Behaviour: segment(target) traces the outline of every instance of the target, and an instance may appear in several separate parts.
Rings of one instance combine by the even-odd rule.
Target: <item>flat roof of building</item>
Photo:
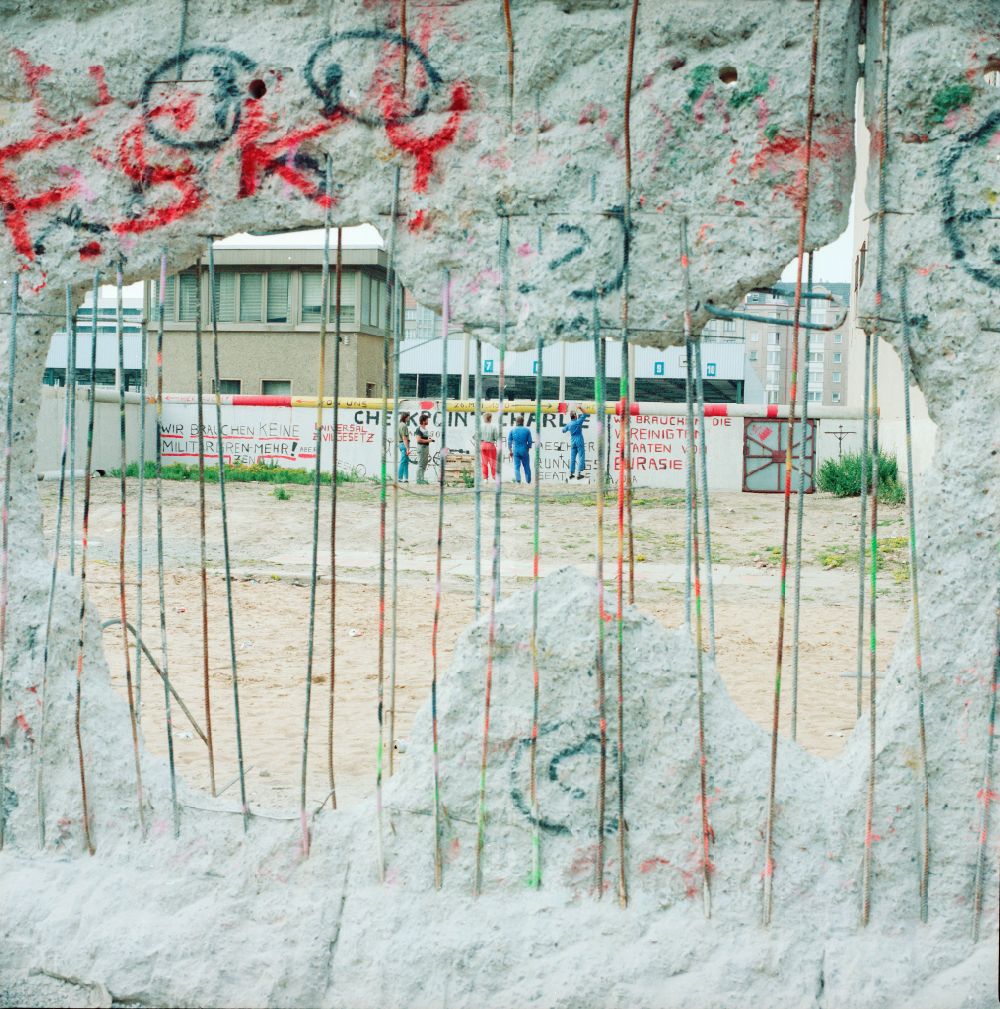
[[[323,259],[323,250],[321,246],[295,247],[237,247],[215,248],[214,256],[216,266],[321,266]],[[345,267],[369,266],[387,268],[387,253],[380,247],[362,247],[344,248],[342,252],[342,262]],[[330,250],[331,269],[335,260],[335,249]],[[208,261],[202,256],[202,266]]]
[[[294,248],[322,248],[324,240],[324,229],[313,229],[286,231],[239,233],[214,241],[214,249],[219,250],[229,248],[283,247]],[[378,230],[373,225],[363,224],[341,228],[342,244],[344,248],[384,248],[384,243]],[[336,229],[331,229],[331,247],[336,245]]]

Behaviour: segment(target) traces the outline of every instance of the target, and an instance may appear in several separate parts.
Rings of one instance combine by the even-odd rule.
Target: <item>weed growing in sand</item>
[[[280,501],[286,501],[291,499],[291,496],[284,485],[278,485],[273,492],[273,496]]]
[[[903,584],[909,580],[909,542],[907,537],[903,536],[883,537],[878,540],[877,555],[877,570],[886,572],[892,576],[896,584]]]
[[[908,539],[904,536],[883,537],[878,540],[877,555],[877,571],[890,574],[896,584],[902,584],[909,580],[909,564]],[[846,546],[834,546],[822,549],[817,556],[818,563],[826,570],[848,567],[857,569],[857,553],[855,548]],[[866,540],[865,552],[866,564],[870,564],[870,542]]]
[[[847,547],[829,547],[820,551],[817,557],[819,563],[826,571],[843,567],[850,557],[849,551]]]
[[[757,567],[768,567],[773,566],[779,563],[781,558],[782,550],[780,546],[772,546],[763,548],[752,555],[752,559]]]
[[[314,471],[302,469],[287,469],[270,464],[260,463],[245,465],[237,463],[225,466],[226,482],[238,483],[245,482],[310,485],[316,481]],[[178,463],[162,465],[162,476],[164,480],[185,481],[198,479],[198,466]],[[337,484],[373,482],[368,478],[348,470],[338,470]],[[218,467],[205,465],[205,482],[218,482]],[[127,478],[135,478],[139,476],[138,463],[130,463],[124,472]],[[155,462],[145,462],[145,479],[154,479],[156,475]],[[331,481],[330,473],[320,473],[320,484],[329,485]],[[121,474],[120,468],[108,471],[110,476],[117,477]]]

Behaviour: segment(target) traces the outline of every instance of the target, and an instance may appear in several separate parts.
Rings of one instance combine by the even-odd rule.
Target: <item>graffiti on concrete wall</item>
[[[59,228],[72,231],[80,259],[95,259],[109,252],[102,244],[106,236],[138,236],[193,216],[213,194],[242,200],[254,197],[271,179],[324,208],[336,202],[337,191],[326,192],[324,156],[315,143],[350,121],[383,133],[389,144],[412,163],[412,190],[423,193],[436,167],[436,159],[455,139],[470,102],[469,86],[460,80],[448,84],[420,44],[389,31],[357,29],[322,39],[312,50],[300,71],[315,102],[311,119],[293,126],[284,120],[283,71],[261,66],[246,53],[218,46],[189,47],[157,64],[145,77],[137,96],[111,96],[102,66],[89,67],[90,87],[79,95],[86,111],[61,120],[49,111],[43,85],[54,69],[19,49],[13,51],[31,98],[34,122],[21,138],[0,147],[0,208],[7,237],[24,267],[45,254],[46,243]],[[118,215],[105,219],[92,212],[95,169],[105,174],[100,181],[120,183],[124,194]],[[44,153],[48,163],[58,148],[65,148],[65,162],[43,188],[31,190],[20,181],[23,174],[36,175],[30,159]],[[94,129],[115,105],[128,108],[111,149],[92,142]],[[366,82],[349,78],[359,61],[358,47],[374,49],[378,55],[375,71]],[[411,59],[405,99],[394,67],[403,48]],[[445,121],[429,133],[421,128],[422,116],[443,112]],[[228,179],[222,165],[233,166]]]
[[[780,73],[766,66],[720,67],[653,50],[635,93],[634,187],[630,207],[622,205],[622,114],[586,93],[565,105],[547,104],[543,93],[519,104],[511,129],[498,130],[492,78],[466,69],[462,54],[469,14],[458,6],[419,11],[404,35],[387,7],[377,19],[305,36],[286,65],[231,40],[152,55],[134,84],[107,84],[104,66],[56,67],[22,48],[11,50],[11,67],[28,99],[0,151],[0,249],[8,248],[31,279],[26,292],[46,286],[47,254],[60,256],[60,279],[79,265],[135,261],[172,235],[191,234],[200,214],[260,197],[299,202],[296,218],[305,222],[352,196],[358,170],[335,158],[328,183],[326,155],[344,143],[356,148],[358,128],[369,134],[372,170],[390,159],[400,166],[408,202],[402,215],[416,243],[442,229],[464,244],[462,262],[453,269],[456,294],[483,295],[482,313],[493,307],[501,281],[495,232],[486,236],[481,225],[449,219],[455,194],[448,192],[449,166],[481,167],[482,217],[510,217],[509,314],[517,325],[530,325],[547,298],[551,337],[584,336],[594,323],[594,303],[618,301],[638,238],[662,257],[662,221],[682,207],[691,169],[680,152],[689,148],[704,152],[703,172],[716,192],[715,205],[741,209],[767,198],[783,218],[800,197],[806,153],[800,112],[792,116]],[[817,129],[814,162],[833,165],[850,151],[851,123],[834,113]],[[529,206],[501,178],[517,166],[538,184]],[[710,247],[715,224],[704,220],[693,229],[694,243]]]
[[[338,443],[338,464],[361,477],[374,477],[380,471],[380,411],[361,404],[341,407],[335,422],[332,410],[326,409],[318,441],[313,406],[224,406],[220,448],[227,465],[270,465],[288,468],[313,469],[318,449],[324,471],[330,471],[334,436]],[[686,481],[688,453],[699,444],[699,424],[696,418],[694,438],[689,437],[686,417],[634,416],[630,423],[632,472],[635,485],[682,489]],[[197,408],[191,396],[180,396],[165,401],[160,446],[164,461],[191,464],[199,458]],[[731,417],[707,417],[710,474],[714,486],[721,490],[740,490],[742,429]],[[569,482],[570,440],[564,431],[565,414],[544,413],[541,430],[540,471],[542,481]],[[457,412],[446,414],[448,452],[470,454],[475,450],[474,415]],[[415,402],[402,404],[402,409],[428,409],[432,467],[441,465],[442,417],[439,409]],[[606,479],[611,484],[617,483],[620,428],[617,418],[610,417]],[[596,430],[591,416],[585,428],[585,475],[589,481],[596,481],[597,449]],[[214,420],[208,420],[203,429],[205,457],[214,466],[220,449]],[[527,413],[525,421],[535,435],[534,416]],[[509,432],[509,421],[505,421],[504,436]],[[411,451],[416,442],[411,435]],[[514,476],[508,464],[505,471]]]
[[[940,168],[942,184],[942,223],[954,259],[965,272],[977,281],[993,289],[1000,289],[1000,109],[990,114],[974,129],[961,133],[942,157]]]

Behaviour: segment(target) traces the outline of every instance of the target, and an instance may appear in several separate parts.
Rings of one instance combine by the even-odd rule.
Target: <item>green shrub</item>
[[[274,488],[273,494],[276,499],[280,501],[285,501],[289,500],[291,496],[284,485],[279,485]]]
[[[839,497],[860,496],[862,488],[861,458],[859,453],[848,453],[837,459],[827,459],[820,465],[816,481],[819,489]],[[895,455],[880,453],[878,463],[879,501],[891,504],[901,504],[905,499],[905,492],[899,480],[898,465]],[[866,466],[869,492],[871,488],[873,460],[869,459]]]

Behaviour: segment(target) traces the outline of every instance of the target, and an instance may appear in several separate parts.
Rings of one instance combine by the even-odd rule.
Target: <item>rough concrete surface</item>
[[[789,743],[779,745],[773,925],[759,926],[769,740],[734,708],[710,664],[706,672],[707,763],[711,794],[713,919],[702,917],[693,656],[688,640],[629,611],[625,630],[626,800],[631,907],[588,893],[594,855],[594,587],[559,574],[547,581],[541,615],[543,726],[539,747],[544,888],[530,891],[531,833],[524,811],[524,738],[530,726],[529,596],[503,601],[494,699],[483,897],[471,898],[485,627],[471,628],[440,688],[441,760],[446,843],[443,893],[434,892],[428,714],[416,727],[406,765],[385,789],[386,883],[376,882],[373,805],[316,817],[311,858],[301,859],[297,823],[256,817],[246,838],[238,814],[184,808],[180,840],[171,837],[168,776],[159,761],[143,757],[150,837],[138,837],[127,708],[110,688],[94,621],[87,619],[82,726],[96,856],[84,855],[73,708],[80,592],[68,576],[60,580],[45,693],[47,848],[39,852],[36,783],[48,553],[40,533],[32,453],[42,362],[64,295],[122,258],[127,280],[151,276],[165,246],[173,269],[191,263],[209,234],[319,223],[325,152],[334,155],[334,224],[387,218],[395,166],[401,167],[400,273],[422,301],[434,303],[444,265],[453,269],[453,312],[469,328],[496,328],[506,316],[511,346],[545,336],[587,336],[596,288],[604,325],[617,326],[621,283],[622,101],[628,8],[615,4],[513,4],[516,47],[514,129],[509,128],[502,4],[410,4],[407,108],[394,95],[396,5],[369,0],[316,14],[308,4],[192,6],[179,59],[177,11],[104,4],[1,4],[0,106],[1,276],[20,273],[8,628],[1,728],[7,844],[0,858],[0,988],[42,1005],[56,982],[77,985],[81,996],[177,1005],[484,1006],[986,1006],[994,1003],[997,902],[997,843],[988,845],[982,941],[973,945],[971,904],[996,636],[998,435],[996,219],[999,93],[982,76],[1000,46],[992,3],[892,3],[884,288],[876,313],[874,242],[862,291],[865,323],[900,347],[898,281],[908,279],[914,370],[941,433],[936,465],[918,488],[923,648],[931,807],[930,923],[918,922],[919,796],[913,639],[903,636],[879,693],[872,923],[858,925],[869,731],[863,719],[838,761],[822,762]],[[630,323],[641,340],[676,342],[680,312],[679,219],[689,217],[694,298],[724,302],[777,273],[794,254],[801,183],[810,5],[757,2],[641,4],[632,119],[633,181]],[[852,175],[851,135],[859,14],[853,3],[824,2],[809,246],[826,243],[844,228]],[[868,126],[877,128],[880,73],[878,5],[869,3],[865,57]],[[506,213],[511,247],[504,268],[497,237]],[[877,158],[872,158],[868,204],[878,207]],[[608,880],[617,878],[615,834],[608,836]],[[718,77],[727,65],[739,71],[732,88]],[[618,814],[612,773],[608,823]]]
[[[0,138],[29,148],[8,163],[21,199],[57,192],[43,213],[26,207],[8,218],[8,237],[26,269],[21,282],[55,294],[122,256],[129,279],[155,275],[164,246],[172,268],[186,266],[204,250],[204,235],[322,224],[324,199],[335,198],[334,224],[373,221],[387,234],[395,170],[400,169],[398,266],[404,282],[424,305],[440,302],[442,267],[452,269],[452,313],[471,328],[498,329],[504,300],[510,346],[534,346],[535,335],[587,337],[596,291],[603,325],[616,329],[624,274],[624,90],[628,11],[615,4],[591,4],[580,10],[549,2],[518,5],[513,120],[507,99],[507,57],[502,5],[417,3],[409,13],[406,97],[396,94],[401,52],[394,2],[336,3],[325,18],[305,4],[282,4],[262,24],[259,6],[232,1],[191,11],[185,42],[178,55],[179,7],[152,19],[141,7],[82,8],[74,30],[52,10],[14,10],[5,19],[0,71]],[[643,7],[636,41],[631,112],[632,186],[629,316],[637,338],[679,342],[681,297],[679,223],[690,218],[693,300],[732,301],[748,283],[775,279],[794,253],[802,192],[811,9],[764,0],[743,6],[701,2]],[[810,241],[818,245],[835,238],[845,226],[853,173],[852,134],[858,16],[850,0],[826,0],[819,60]],[[509,227],[510,255],[498,254],[503,219]],[[332,193],[325,194],[325,154],[332,156]],[[95,39],[85,59],[77,39]]]

